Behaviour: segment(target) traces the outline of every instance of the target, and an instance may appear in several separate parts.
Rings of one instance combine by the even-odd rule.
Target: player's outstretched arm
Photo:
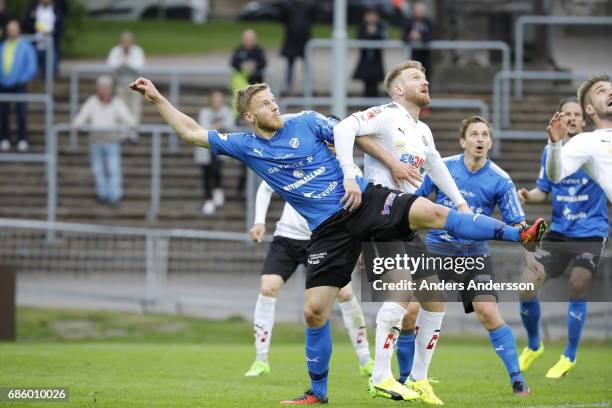
[[[149,79],[139,78],[130,85],[131,89],[142,94],[147,101],[154,104],[163,118],[174,130],[180,138],[189,143],[206,148],[210,148],[208,140],[208,131],[204,129],[194,120],[177,109],[160,93]]]

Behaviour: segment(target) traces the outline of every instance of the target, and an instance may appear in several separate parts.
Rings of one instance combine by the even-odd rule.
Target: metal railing
[[[169,240],[174,239],[241,242],[245,243],[250,242],[248,234],[221,231],[180,229],[160,229],[86,224],[72,223],[50,222],[31,220],[0,219],[0,227],[4,232],[8,229],[29,230],[36,230],[56,236],[60,233],[76,234],[77,239],[91,237],[98,240],[100,236],[116,239],[123,237],[131,237],[140,239],[144,241],[144,245],[138,247],[144,251],[144,265],[122,265],[128,269],[145,269],[146,282],[144,293],[140,296],[125,300],[132,300],[142,303],[144,307],[151,305],[163,300],[164,290],[168,275],[168,258],[172,256],[169,252]],[[105,294],[97,293],[88,296],[109,299],[119,299],[118,294]],[[66,250],[65,256],[71,256],[73,248],[61,248],[61,242],[54,242],[53,247],[59,251]],[[82,252],[80,260],[84,263],[88,254]],[[22,248],[20,252],[29,251],[35,252],[30,248]],[[62,295],[70,295],[69,291],[63,291]],[[173,299],[175,303],[181,299]],[[268,235],[265,240],[271,240]]]
[[[525,27],[528,25],[547,25],[551,26],[556,25],[612,25],[612,16],[604,16],[600,17],[592,16],[554,16],[532,15],[526,15],[518,18],[515,23],[515,71],[523,72],[524,62],[524,49]],[[520,98],[523,94],[523,85],[522,78],[516,78],[514,86],[514,91],[515,97]]]
[[[470,108],[478,109],[482,117],[489,119],[489,108],[485,101],[481,99],[456,99],[432,98],[428,107],[437,108],[457,108],[461,109]],[[278,104],[280,112],[287,113],[287,106],[301,106],[305,108],[318,107],[332,107],[332,97],[286,97],[279,100]],[[391,102],[390,98],[382,97],[350,97],[345,99],[348,107],[369,107],[386,104]]]
[[[411,45],[399,40],[346,40],[346,44],[347,48],[352,48],[399,49],[405,51],[407,58],[411,56],[413,48],[437,50],[487,50],[500,51],[502,58],[502,70],[510,70],[511,66],[511,54],[509,46],[504,41],[432,41],[427,43],[415,44]],[[314,94],[313,59],[314,49],[321,48],[333,48],[333,40],[329,39],[312,39],[307,43],[305,51],[304,64],[305,72],[303,78],[304,98],[312,98]]]
[[[233,74],[233,69],[229,67],[221,67],[217,68],[205,67],[178,67],[148,66],[139,70],[134,73],[134,80],[138,76],[147,76],[151,75],[156,76],[169,77],[169,99],[174,106],[180,108],[180,91],[182,78],[189,76],[194,77],[223,77],[227,79],[226,86],[229,88],[231,78]],[[79,84],[82,77],[86,76],[107,74],[112,76],[117,70],[105,64],[77,64],[72,69],[70,73],[70,95],[69,99],[70,113],[70,119],[74,118],[78,111],[79,107]],[[280,90],[280,86],[273,72],[270,68],[265,68],[265,75],[268,79],[271,87],[274,91]],[[178,141],[174,134],[170,140],[172,150],[176,149]],[[75,146],[77,142],[75,134],[71,134],[71,145]]]
[[[585,79],[587,75],[561,72],[529,71],[499,71],[495,76],[493,82],[493,125],[496,129],[495,136],[499,141],[494,144],[492,153],[493,157],[499,155],[501,148],[501,140],[505,139],[528,140],[540,140],[545,141],[548,136],[546,132],[541,129],[529,130],[509,130],[503,129],[511,126],[510,98],[510,94],[506,87],[501,86],[503,82],[509,83],[510,79],[555,81],[556,80],[578,80]]]
[[[142,125],[133,129],[140,134],[151,134],[151,192],[149,210],[147,216],[148,221],[156,221],[160,208],[161,186],[161,140],[162,134],[173,134],[173,130],[168,125]],[[54,221],[56,218],[58,189],[57,184],[57,144],[58,134],[62,132],[72,132],[76,130],[72,125],[64,123],[53,126],[50,132],[51,137],[50,141],[51,149],[50,153],[53,157],[53,164],[47,174],[47,178],[49,186],[48,197],[48,221]],[[78,130],[84,132],[116,132],[120,133],[133,128],[121,127],[109,127],[81,126]]]

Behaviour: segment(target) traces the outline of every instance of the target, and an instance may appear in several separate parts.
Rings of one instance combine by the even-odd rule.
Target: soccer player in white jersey
[[[518,190],[519,197],[525,202],[542,202],[550,195],[552,206],[552,223],[535,255],[536,263],[530,263],[523,273],[522,281],[534,283],[534,290],[520,292],[520,309],[521,319],[528,335],[528,344],[521,353],[520,360],[521,370],[526,371],[544,352],[544,346],[540,336],[540,325],[541,307],[538,295],[540,287],[547,280],[561,277],[570,268],[568,285],[569,293],[567,316],[567,339],[566,348],[555,365],[547,371],[546,378],[557,379],[564,377],[575,367],[581,335],[588,317],[587,292],[590,282],[598,271],[600,261],[609,233],[609,222],[606,196],[601,188],[582,168],[557,183],[551,182],[545,170],[549,149],[547,145],[542,154],[540,172],[536,183],[536,187],[530,190],[522,189]],[[577,99],[569,98],[560,102],[558,110],[564,114],[563,119],[568,130],[568,139],[583,133],[586,124],[582,110]]]
[[[355,113],[338,124],[334,129],[338,157],[347,177],[346,169],[352,167],[352,143],[349,151],[342,151],[341,141],[354,140],[355,136],[371,136],[367,138],[360,138],[359,145],[366,153],[364,167],[367,181],[390,188],[397,188],[406,193],[415,193],[416,187],[407,182],[398,180],[403,170],[411,174],[415,185],[420,179],[419,168],[424,168],[440,191],[444,192],[461,212],[471,212],[435,146],[431,131],[427,125],[419,120],[420,111],[428,105],[430,101],[425,70],[420,62],[409,60],[398,65],[388,72],[384,84],[393,102],[386,105],[374,107],[362,112]],[[369,392],[373,396],[397,399],[410,389],[418,393],[424,402],[437,405],[444,404],[435,394],[426,376],[439,335],[445,310],[445,299],[429,296],[421,301],[421,307],[416,324],[419,328],[415,341],[414,361],[411,376],[403,385],[393,378],[391,364],[394,347],[388,347],[391,340],[394,345],[401,333],[399,329],[409,304],[408,299],[394,302],[388,301],[383,303],[377,317],[374,368],[371,378]],[[426,279],[434,282],[438,280],[434,270],[417,270],[412,277],[417,282]],[[377,252],[394,251],[388,244],[381,244],[377,246]],[[410,244],[406,249],[409,253],[415,246]],[[388,257],[395,257],[390,252]],[[379,242],[390,242],[386,239]]]
[[[262,271],[260,293],[254,310],[254,328],[256,359],[244,376],[250,377],[270,373],[268,355],[274,323],[277,294],[292,275],[300,264],[306,264],[307,256],[307,247],[311,234],[306,220],[286,202],[275,230],[273,240],[268,251]],[[371,375],[373,364],[370,354],[364,315],[349,283],[338,292],[337,298],[344,324],[359,362],[360,374],[366,376]],[[265,223],[266,216],[273,190],[266,182],[262,181],[256,195],[256,207],[254,224],[249,233],[252,240],[261,242],[266,232]]]
[[[579,87],[577,97],[586,118],[595,125],[596,130],[592,132],[585,132],[573,137],[563,146],[563,141],[566,137],[568,132],[566,121],[562,112],[555,113],[547,128],[549,136],[549,152],[546,163],[547,176],[554,182],[558,182],[581,168],[602,188],[610,202],[612,202],[612,83],[607,75],[598,75],[590,78]]]

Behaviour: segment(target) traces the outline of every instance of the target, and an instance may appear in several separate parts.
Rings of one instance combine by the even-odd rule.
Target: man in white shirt
[[[257,300],[254,313],[254,328],[256,359],[244,376],[249,377],[258,376],[269,373],[268,354],[274,322],[276,300],[278,292],[292,275],[300,264],[306,264],[307,256],[307,246],[311,236],[311,232],[305,219],[286,202],[280,219],[277,223],[273,239],[267,254],[262,271],[260,293]],[[373,364],[370,354],[364,315],[349,283],[338,292],[337,299],[343,317],[343,321],[353,347],[359,361],[361,375],[368,376],[372,373]],[[251,239],[258,242],[262,241],[266,232],[265,220],[273,189],[263,180],[258,189],[256,197],[256,208],[254,225],[249,232]]]
[[[141,118],[142,104],[142,98],[129,90],[129,84],[139,75],[139,71],[144,68],[145,62],[145,55],[143,49],[134,43],[134,38],[132,32],[126,31],[121,34],[120,43],[112,48],[107,57],[107,63],[114,71],[116,89],[116,93],[124,102],[129,108],[132,114],[139,124]],[[138,138],[138,133],[131,133],[129,136],[131,142],[137,142]]]
[[[610,202],[612,202],[612,84],[609,77],[605,75],[598,75],[590,78],[579,87],[577,94],[577,98],[588,121],[592,122],[597,129],[593,132],[585,132],[572,137],[564,146],[562,141],[566,138],[568,131],[563,112],[557,112],[551,119],[547,128],[549,136],[549,152],[546,163],[546,171],[549,178],[555,182],[559,182],[564,178],[581,168],[601,187]]]
[[[365,157],[365,178],[369,181],[390,188],[397,188],[405,193],[414,193],[420,180],[419,168],[424,168],[438,188],[447,195],[461,212],[470,211],[435,146],[431,131],[427,125],[419,120],[419,113],[430,103],[428,84],[422,64],[417,61],[406,61],[387,72],[384,84],[393,101],[389,104],[375,107],[354,114],[344,120],[334,128],[334,137],[339,161],[344,168],[352,163],[352,143],[346,148],[345,141],[354,140],[355,136],[370,136],[359,138],[359,146],[367,153]],[[418,330],[416,337],[413,369],[404,386],[392,377],[391,362],[394,347],[389,347],[390,342],[394,344],[400,335],[409,334],[400,331],[409,303],[408,298],[384,302],[377,317],[375,364],[368,392],[373,396],[395,399],[413,399],[415,391],[424,402],[439,405],[444,404],[433,391],[427,377],[427,371],[438,339],[445,310],[445,301],[441,295],[421,298],[421,308],[416,323]],[[388,239],[373,237],[373,250],[378,257],[393,258],[399,253],[407,252],[413,257],[419,257],[418,251],[423,252],[416,244],[400,245],[391,245]],[[433,282],[438,281],[434,270],[416,270],[412,278],[417,284],[424,279]],[[400,178],[412,179],[413,186]],[[406,322],[404,328],[416,327]],[[402,279],[410,279],[408,271]],[[411,240],[419,239],[415,233]],[[372,264],[366,257],[366,265]],[[349,176],[345,170],[345,179]]]
[[[123,195],[122,182],[120,132],[98,131],[90,131],[90,145],[91,165],[95,180],[97,197],[100,202],[114,207],[118,206]],[[89,97],[71,124],[76,131],[82,126],[87,125],[94,127],[105,128],[124,125],[132,128],[138,123],[122,100],[112,95],[112,78],[108,76],[100,76],[97,80],[97,94]]]

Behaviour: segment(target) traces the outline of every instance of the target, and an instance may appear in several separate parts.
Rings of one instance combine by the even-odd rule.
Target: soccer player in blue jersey
[[[528,243],[538,242],[546,229],[546,223],[540,219],[530,227],[522,230],[486,216],[475,217],[471,214],[458,212],[414,195],[367,183],[363,178],[344,173],[338,161],[327,148],[327,143],[333,143],[333,122],[322,115],[312,111],[303,112],[283,121],[274,96],[266,84],[251,85],[238,92],[236,106],[242,117],[252,128],[251,132],[228,134],[202,129],[196,121],[178,110],[158,91],[149,79],[139,78],[129,86],[144,95],[147,101],[153,103],[163,118],[184,141],[236,158],[247,165],[261,177],[307,221],[312,234],[308,249],[306,287],[304,314],[306,322],[306,358],[311,387],[301,397],[281,402],[285,404],[307,405],[326,403],[329,362],[332,348],[329,314],[339,289],[348,283],[361,251],[361,242],[374,235],[393,238],[410,237],[416,229],[444,228],[461,238],[484,241],[492,239]]]
[[[443,229],[429,231],[426,242],[429,254],[432,259],[440,258],[440,265],[450,265],[447,260],[452,259],[461,260],[460,264],[454,262],[455,269],[436,269],[440,281],[455,281],[464,285],[464,289],[459,291],[466,314],[474,312],[483,326],[488,332],[492,347],[505,365],[513,391],[517,395],[528,396],[531,392],[520,370],[515,338],[511,329],[505,322],[500,312],[497,302],[498,295],[496,291],[469,289],[468,284],[472,282],[486,282],[494,280],[493,264],[488,252],[487,242],[477,242],[456,237],[453,233]],[[481,116],[470,116],[462,122],[459,142],[464,150],[463,154],[445,158],[444,162],[451,173],[460,191],[474,214],[491,215],[497,205],[505,223],[518,226],[525,224],[525,217],[511,177],[487,157],[492,145],[493,134],[491,125]],[[435,185],[427,174],[416,194],[426,198],[433,194],[436,203],[446,206],[453,206],[453,201]],[[408,308],[415,315],[410,320],[414,321],[417,317],[414,308]],[[404,369],[400,358],[400,372]],[[402,350],[398,350],[398,357]]]
[[[522,352],[520,358],[521,370],[527,370],[531,365],[544,351],[544,346],[540,338],[539,328],[540,318],[540,304],[537,296],[539,288],[545,279],[560,277],[569,266],[571,269],[569,283],[570,295],[567,318],[567,329],[568,337],[566,349],[556,364],[548,370],[546,377],[556,379],[568,373],[576,365],[576,356],[581,334],[587,317],[587,304],[585,298],[589,282],[597,271],[599,262],[609,231],[608,213],[606,196],[600,187],[582,168],[558,182],[550,181],[546,171],[546,163],[549,150],[548,145],[542,153],[540,174],[535,187],[528,191],[524,189],[518,190],[519,198],[528,203],[542,202],[550,195],[552,203],[552,223],[549,231],[543,239],[542,247],[536,253],[536,259],[544,266],[546,276],[541,276],[536,269],[525,269],[524,280],[536,283],[536,291],[522,293],[520,311],[522,321],[528,335],[528,345]],[[562,113],[568,130],[567,141],[576,135],[583,133],[586,124],[580,104],[574,97],[561,101],[558,111]]]

